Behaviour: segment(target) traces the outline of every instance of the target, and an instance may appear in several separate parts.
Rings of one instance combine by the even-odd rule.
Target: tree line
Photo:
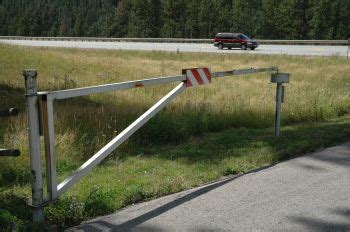
[[[273,39],[348,39],[350,35],[350,0],[344,0],[29,0],[0,0],[0,35],[43,36],[87,36],[110,37],[153,37],[212,38],[218,32],[241,32],[258,38]]]

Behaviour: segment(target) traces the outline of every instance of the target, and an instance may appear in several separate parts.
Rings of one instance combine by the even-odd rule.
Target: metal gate
[[[200,68],[186,69],[182,71],[182,75],[175,76],[161,77],[125,82],[109,84],[80,88],[46,92],[37,92],[37,70],[25,70],[23,74],[25,78],[29,136],[30,156],[32,196],[33,221],[38,222],[44,221],[44,214],[43,207],[53,201],[57,199],[68,190],[77,182],[86,175],[98,164],[109,155],[120,145],[175,98],[187,88],[201,85],[210,84],[212,79],[222,77],[249,74],[263,72],[272,72],[271,82],[277,83],[276,108],[276,136],[279,136],[280,112],[284,89],[282,85],[289,82],[289,75],[278,73],[278,67],[270,67],[266,68],[234,70],[218,72],[212,72],[207,68]],[[53,103],[58,100],[83,96],[93,94],[162,84],[180,82],[177,86],[125,129],[118,135],[96,153],[70,176],[60,183],[57,182],[55,145],[54,118],[54,108]],[[47,189],[48,194],[44,198],[43,187],[40,136],[44,136],[46,167]]]

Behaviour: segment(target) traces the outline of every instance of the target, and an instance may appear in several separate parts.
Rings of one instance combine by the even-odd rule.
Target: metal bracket
[[[52,203],[57,202],[57,200],[45,200],[40,204],[33,205],[32,201],[30,198],[27,202],[27,205],[32,208],[35,209],[42,208],[46,206],[47,206]]]
[[[289,83],[289,73],[274,73],[276,74],[272,74],[271,77],[271,83],[277,83],[275,84],[284,83]]]
[[[20,155],[20,151],[16,149],[0,149],[0,158],[1,156],[14,157],[18,157]]]
[[[8,108],[10,109],[0,110],[0,117],[6,117],[17,116],[19,114],[19,110],[16,108]]]

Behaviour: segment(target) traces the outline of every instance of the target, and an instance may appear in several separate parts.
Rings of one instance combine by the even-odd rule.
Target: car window
[[[249,37],[245,35],[242,34],[238,36],[240,37],[238,38],[243,39],[249,39]]]
[[[217,33],[216,38],[221,39],[229,39],[230,40],[235,39],[239,39],[239,37],[234,35],[226,34],[218,34]]]

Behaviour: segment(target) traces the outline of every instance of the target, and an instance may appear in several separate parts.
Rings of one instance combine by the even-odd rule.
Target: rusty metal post
[[[26,97],[26,104],[28,119],[29,148],[31,175],[32,201],[30,204],[32,207],[33,218],[33,222],[38,223],[44,222],[44,212],[42,204],[43,202],[43,193],[42,170],[41,154],[40,133],[39,104],[37,93],[37,71],[29,69],[23,71],[23,75],[25,79]]]

